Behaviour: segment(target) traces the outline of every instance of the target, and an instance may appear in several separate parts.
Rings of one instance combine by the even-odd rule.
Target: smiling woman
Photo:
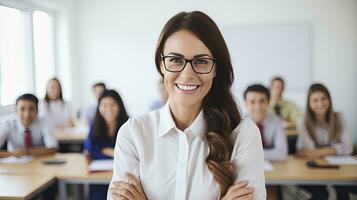
[[[114,155],[114,171],[110,189],[108,195],[108,199],[260,199],[266,199],[263,163],[263,152],[258,129],[253,122],[241,119],[241,115],[230,91],[234,79],[232,66],[228,50],[224,40],[217,26],[212,19],[202,12],[195,11],[190,13],[183,12],[176,15],[168,21],[162,31],[158,41],[155,57],[157,70],[162,75],[169,97],[167,104],[163,108],[138,117],[129,119],[121,128],[118,133]]]

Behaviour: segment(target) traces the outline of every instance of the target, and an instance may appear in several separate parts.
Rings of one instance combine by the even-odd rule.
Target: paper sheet
[[[19,157],[9,156],[11,157],[1,158],[0,160],[0,164],[26,164],[33,160],[33,157],[29,156],[23,156]]]
[[[274,169],[273,165],[269,162],[271,161],[265,160],[264,163],[264,170],[267,171],[273,171]]]
[[[325,160],[330,164],[337,165],[357,165],[357,159],[355,157],[347,155],[332,155],[330,156],[325,156]]]
[[[109,160],[93,160],[89,166],[89,171],[93,172],[94,171],[111,171],[113,170],[113,166],[114,164],[112,159],[107,159]]]

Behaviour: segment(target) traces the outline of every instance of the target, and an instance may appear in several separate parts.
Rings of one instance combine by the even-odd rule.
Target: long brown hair
[[[164,45],[168,37],[179,30],[188,30],[204,43],[211,52],[216,61],[216,75],[214,79],[210,90],[203,100],[203,108],[204,116],[207,126],[205,138],[210,150],[206,160],[209,169],[220,186],[222,196],[226,193],[229,187],[234,184],[236,175],[234,165],[230,160],[233,149],[233,141],[231,141],[230,136],[233,130],[241,122],[241,114],[230,90],[234,77],[233,69],[228,49],[222,35],[214,21],[207,15],[199,11],[182,12],[174,16],[167,22],[162,31],[158,40],[155,56],[155,61],[158,72],[163,76],[161,72],[160,67],[162,61],[160,55],[163,51]]]
[[[58,84],[59,88],[59,94],[58,98],[63,104],[64,102],[62,90],[62,87],[60,82],[58,78],[54,77],[55,78],[52,78],[48,81],[46,89],[46,92],[44,100],[46,102],[47,108],[49,111],[50,112],[51,112],[50,107],[50,103],[51,99],[49,98],[47,88],[49,84],[51,81],[55,81]]]
[[[305,119],[304,123],[308,133],[315,143],[316,145],[315,128],[313,127],[316,127],[317,123],[316,117],[310,106],[310,98],[313,93],[318,92],[322,92],[328,99],[329,103],[329,107],[325,115],[325,119],[327,123],[330,130],[329,136],[330,140],[331,141],[339,141],[340,139],[342,129],[341,120],[338,113],[334,112],[333,108],[332,101],[330,94],[327,88],[323,85],[319,83],[314,83],[316,84],[311,85],[308,92],[307,103],[305,115]]]
[[[113,138],[116,138],[116,135],[121,126],[127,121],[129,117],[128,115],[122,99],[118,92],[114,90],[105,90],[101,95],[98,101],[98,105],[97,107],[95,116],[92,123],[93,123],[93,129],[95,134],[95,138],[98,142],[98,140],[106,139],[110,138],[109,135],[107,123],[105,121],[99,110],[99,107],[101,102],[104,98],[109,97],[113,99],[118,105],[119,109],[119,113],[117,117],[116,123],[117,126]]]
[[[54,77],[55,78],[51,78],[48,82],[47,84],[45,97],[44,99],[47,104],[51,103],[50,102],[50,99],[48,95],[47,88],[49,84],[51,81],[55,81],[58,84],[59,88],[59,92],[60,90],[59,94],[58,99],[63,102],[64,100],[63,101],[62,87],[60,82],[58,78]]]

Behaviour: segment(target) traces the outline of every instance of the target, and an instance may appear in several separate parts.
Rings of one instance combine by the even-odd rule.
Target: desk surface
[[[40,173],[42,174],[37,174],[5,173],[0,173],[0,199],[8,199],[6,200],[15,199],[28,199],[34,196],[51,184],[55,181],[55,176],[47,173],[46,174]]]
[[[305,164],[306,160],[302,159],[298,159],[292,156],[290,156],[287,161],[283,162],[273,162],[274,170],[272,171],[265,172],[266,178],[266,183],[278,183],[283,184],[294,183],[298,184],[302,183],[313,184],[319,183],[326,184],[330,183],[333,184],[348,184],[348,183],[357,185],[357,165],[341,165],[339,169],[314,169],[308,168]],[[321,162],[325,162],[323,159]]]
[[[85,127],[72,127],[74,128],[69,128],[59,129],[55,130],[55,136],[57,140],[61,143],[69,143],[78,142],[82,142],[87,138],[89,130]]]
[[[29,163],[23,165],[19,164],[0,164],[0,173],[5,172],[9,173],[10,172],[33,173],[48,173],[53,174],[59,179],[64,179],[68,180],[73,179],[87,181],[85,180],[99,181],[106,180],[110,180],[112,176],[112,172],[100,172],[90,173],[88,170],[88,163],[85,155],[78,153],[64,153],[66,154],[57,153],[56,155],[39,157],[35,159]],[[43,161],[52,159],[66,160],[66,164],[55,165],[51,165],[43,164]]]
[[[65,154],[57,154],[53,156],[40,157],[25,165],[13,164],[0,164],[0,173],[12,173],[16,172],[29,173],[46,173],[53,174],[60,180],[64,180],[69,182],[86,183],[109,183],[112,176],[112,172],[98,172],[92,173],[88,172],[88,164],[85,155],[77,153],[69,153]],[[305,166],[305,160],[290,156],[286,162],[273,162],[274,169],[273,171],[265,172],[267,184],[300,184],[304,183],[309,184],[318,183],[327,184],[331,183],[336,184],[357,184],[357,165],[341,165],[339,169],[310,169]],[[42,164],[43,160],[54,159],[52,158],[66,160],[66,163],[61,165],[48,165]]]

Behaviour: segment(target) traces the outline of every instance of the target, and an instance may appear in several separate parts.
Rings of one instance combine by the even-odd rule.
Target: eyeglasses
[[[161,57],[164,64],[165,69],[170,72],[179,72],[183,71],[188,62],[189,63],[190,63],[192,68],[195,73],[200,74],[207,74],[211,72],[215,63],[215,59],[203,57],[203,58],[186,59],[182,57],[168,55],[170,56],[164,56],[161,52]]]

